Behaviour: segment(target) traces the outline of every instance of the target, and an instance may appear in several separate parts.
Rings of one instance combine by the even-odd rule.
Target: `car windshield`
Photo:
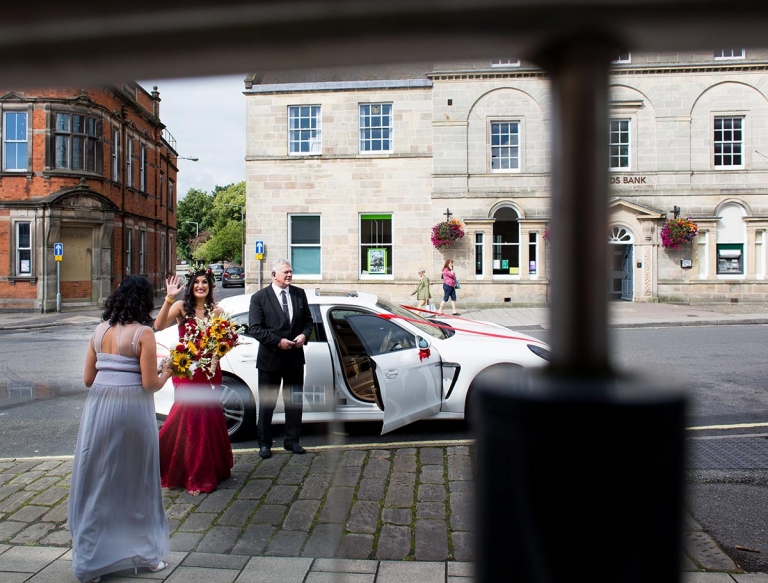
[[[385,300],[379,299],[377,302],[377,306],[398,316],[402,317],[421,330],[426,334],[439,339],[445,339],[456,333],[452,330],[435,326],[431,321],[424,318],[417,313],[407,309],[397,304]]]

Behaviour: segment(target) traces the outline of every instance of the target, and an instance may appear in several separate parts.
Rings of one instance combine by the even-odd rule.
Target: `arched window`
[[[743,220],[745,209],[736,203],[727,203],[718,210],[719,220],[717,224],[717,273],[724,275],[739,275],[744,273],[744,260],[745,224]]]
[[[503,207],[494,212],[493,239],[493,275],[520,275],[520,236],[519,215],[512,207]]]

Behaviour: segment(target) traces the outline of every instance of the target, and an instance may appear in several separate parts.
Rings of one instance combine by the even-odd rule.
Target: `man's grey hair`
[[[425,273],[425,269],[423,268],[419,268],[418,271],[418,273]]]
[[[289,260],[285,258],[279,258],[272,262],[272,271],[276,272],[281,265],[286,264],[291,267],[291,264]]]

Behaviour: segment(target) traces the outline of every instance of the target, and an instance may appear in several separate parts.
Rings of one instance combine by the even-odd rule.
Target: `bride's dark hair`
[[[154,308],[153,296],[154,290],[150,282],[143,276],[130,275],[126,277],[107,299],[105,303],[102,319],[113,325],[116,323],[127,324],[135,322],[146,325],[151,325],[154,320],[151,315]]]

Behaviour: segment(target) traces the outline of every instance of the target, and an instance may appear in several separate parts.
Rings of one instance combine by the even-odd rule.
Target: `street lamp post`
[[[244,206],[242,205],[231,203],[225,203],[224,206],[239,207],[241,212],[241,263],[243,268],[243,272],[245,276],[245,255],[244,232]]]
[[[177,160],[189,160],[195,162],[196,162],[200,159],[196,157],[177,156]]]
[[[196,238],[198,237],[199,233],[199,223],[194,221],[185,221],[185,223],[195,224],[196,228]]]

